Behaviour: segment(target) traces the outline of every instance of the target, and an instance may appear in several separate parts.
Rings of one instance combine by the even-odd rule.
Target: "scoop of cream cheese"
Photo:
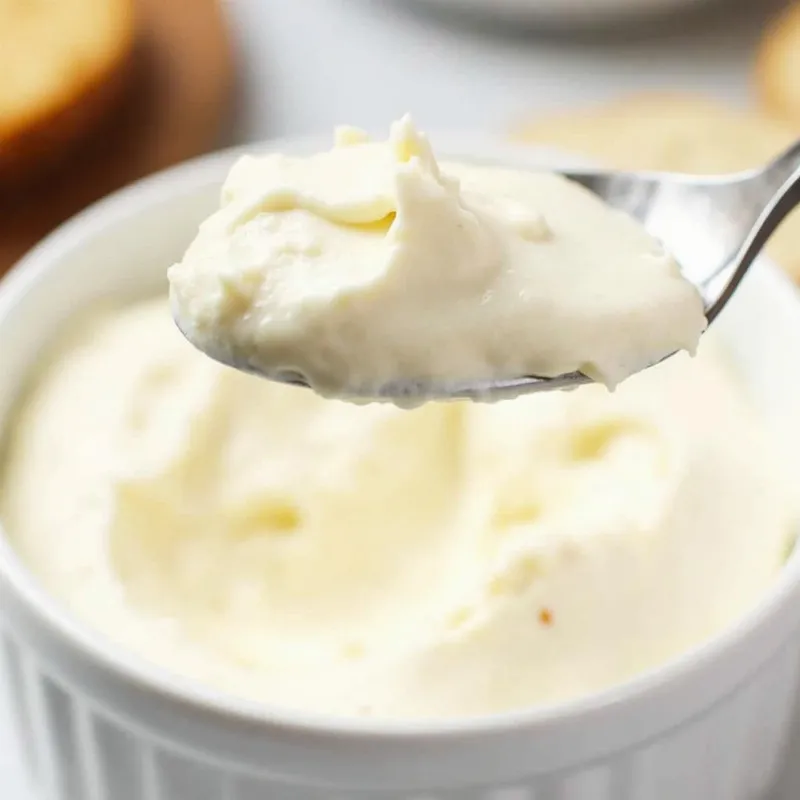
[[[625,382],[614,394],[598,386],[522,398],[497,405],[432,403],[407,413],[385,403],[362,406],[322,399],[310,391],[257,380],[219,365],[194,350],[174,328],[166,300],[88,316],[60,345],[26,397],[11,431],[0,491],[2,519],[15,547],[45,587],[74,614],[142,657],[185,677],[268,703],[323,713],[428,718],[488,713],[572,697],[608,686],[661,663],[714,634],[755,603],[782,565],[795,511],[764,431],[708,339],[696,359],[680,355]]]
[[[334,149],[304,158],[273,154],[243,157],[233,166],[223,188],[221,208],[203,223],[181,262],[169,268],[172,309],[178,325],[191,342],[216,359],[264,373],[301,372],[321,394],[375,396],[380,388],[399,381],[468,382],[533,375],[549,377],[578,370],[610,386],[682,348],[693,352],[706,323],[701,298],[660,244],[628,216],[609,207],[585,189],[557,175],[459,164],[437,164],[428,142],[407,117],[393,124],[388,142],[372,142],[355,129],[340,129]]]

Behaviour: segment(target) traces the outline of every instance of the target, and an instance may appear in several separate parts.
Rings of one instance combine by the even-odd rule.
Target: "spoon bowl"
[[[696,287],[703,300],[705,314],[709,324],[719,315],[776,228],[790,211],[800,203],[800,141],[762,168],[715,177],[649,172],[631,172],[574,168],[559,172],[563,177],[582,185],[613,208],[628,213],[676,259],[684,276]],[[593,380],[579,371],[549,377],[530,375],[496,379],[446,381],[402,379],[376,387],[348,387],[346,399],[357,402],[390,401],[406,407],[429,401],[469,399],[488,402],[541,391],[572,389]],[[299,370],[265,370],[230,350],[204,351],[207,355],[233,368],[281,383],[312,388],[306,377]],[[182,329],[184,336],[192,342],[191,333]]]

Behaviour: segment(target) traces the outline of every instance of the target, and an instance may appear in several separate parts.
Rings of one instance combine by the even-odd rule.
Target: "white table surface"
[[[227,139],[235,142],[287,135],[327,132],[336,124],[348,123],[379,130],[404,112],[411,111],[419,125],[427,129],[502,131],[510,122],[534,111],[602,99],[623,91],[668,88],[705,91],[737,103],[748,102],[752,51],[761,18],[773,0],[727,0],[730,8],[748,6],[736,13],[724,11],[675,24],[666,33],[620,37],[616,41],[549,39],[530,33],[484,30],[407,8],[402,0],[224,0],[238,41],[242,77],[236,112]],[[23,780],[16,745],[6,727],[7,710],[0,695],[0,800],[34,800]],[[793,763],[770,800],[796,800],[800,795],[800,724],[797,720]]]

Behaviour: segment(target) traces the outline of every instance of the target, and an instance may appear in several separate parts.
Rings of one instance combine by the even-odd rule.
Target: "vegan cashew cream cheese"
[[[167,301],[160,299],[85,315],[43,366],[10,429],[0,496],[3,524],[18,552],[47,589],[78,617],[132,652],[177,674],[267,703],[333,714],[431,718],[486,713],[568,698],[618,683],[707,639],[749,608],[773,580],[783,560],[791,523],[788,496],[758,420],[708,339],[694,360],[682,353],[628,380],[613,393],[598,385],[495,404],[430,403],[410,412],[385,404],[358,406],[244,375],[199,354],[175,329]],[[376,308],[394,308],[393,270],[403,273],[415,305],[424,284],[436,304],[440,288],[433,261],[417,262],[416,231],[439,247],[463,248],[470,286],[481,285],[498,249],[526,253],[531,241],[555,241],[575,210],[597,215],[599,251],[625,255],[615,292],[593,282],[606,322],[624,311],[627,326],[641,317],[624,281],[650,258],[649,281],[637,285],[653,302],[665,300],[678,315],[692,305],[670,262],[625,222],[547,178],[532,193],[565,202],[565,211],[534,219],[514,210],[528,181],[505,173],[460,171],[464,201],[436,170],[421,142],[418,166],[369,175],[358,169],[347,193],[291,162],[258,162],[258,171],[287,173],[286,215],[251,223],[219,247],[242,255],[229,277],[247,305],[258,295],[271,315],[270,293],[291,297],[280,352],[310,323],[333,324],[324,307],[350,304],[372,318]],[[545,338],[563,315],[570,346],[549,365],[564,370],[579,353],[616,378],[630,328],[610,345],[586,292],[576,289],[576,304],[560,310],[532,299]],[[424,219],[403,223],[412,251],[389,249],[378,215],[405,214],[396,187],[431,202],[430,217],[466,231],[470,245],[442,241]],[[289,258],[275,283],[257,266],[251,293],[243,265],[268,243],[285,248],[293,241],[325,252],[323,261]],[[658,313],[652,327],[635,327],[648,342],[641,354],[627,351],[621,361],[632,366],[647,349],[678,346]],[[490,185],[508,201],[495,226],[470,209],[484,208],[468,189]],[[239,295],[212,271],[202,273],[220,292],[208,324]],[[246,212],[235,171],[223,215]],[[582,351],[591,331],[597,331],[601,349]],[[257,343],[276,342],[270,323]],[[453,358],[477,352],[469,342]],[[533,255],[524,268],[540,274]],[[467,334],[466,317],[451,321]],[[584,275],[567,259],[564,271]]]
[[[373,397],[381,387],[409,380],[445,384],[534,375],[549,377],[578,370],[610,386],[681,348],[693,351],[706,324],[701,298],[660,244],[633,219],[607,206],[589,191],[557,175],[453,163],[438,164],[428,142],[407,117],[393,124],[388,141],[372,142],[356,129],[340,129],[333,150],[306,157],[272,154],[242,157],[232,168],[222,191],[221,208],[203,223],[181,262],[169,269],[172,310],[182,331],[197,347],[221,361],[264,373],[299,372],[323,395]]]

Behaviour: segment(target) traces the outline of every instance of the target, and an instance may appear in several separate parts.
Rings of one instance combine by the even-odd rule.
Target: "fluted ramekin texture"
[[[565,703],[475,719],[423,722],[341,720],[259,706],[180,679],[117,647],[70,616],[29,574],[7,541],[0,538],[0,608],[2,652],[16,731],[42,796],[51,800],[342,800],[353,797],[404,800],[753,800],[774,778],[787,740],[800,671],[800,558],[792,557],[758,605],[712,640],[661,667],[609,690]],[[0,415],[4,420],[42,348],[76,310],[102,297],[128,298],[166,290],[165,270],[190,240],[200,219],[214,207],[222,179],[236,153],[231,151],[192,162],[139,183],[82,212],[32,251],[0,287]],[[719,321],[743,378],[768,421],[780,431],[787,459],[800,450],[800,425],[789,424],[800,404],[800,371],[791,368],[800,358],[800,305],[790,284],[766,263],[758,266]],[[481,141],[443,136],[439,150],[450,158],[532,165],[554,157]],[[320,142],[275,142],[280,150],[312,149]]]

